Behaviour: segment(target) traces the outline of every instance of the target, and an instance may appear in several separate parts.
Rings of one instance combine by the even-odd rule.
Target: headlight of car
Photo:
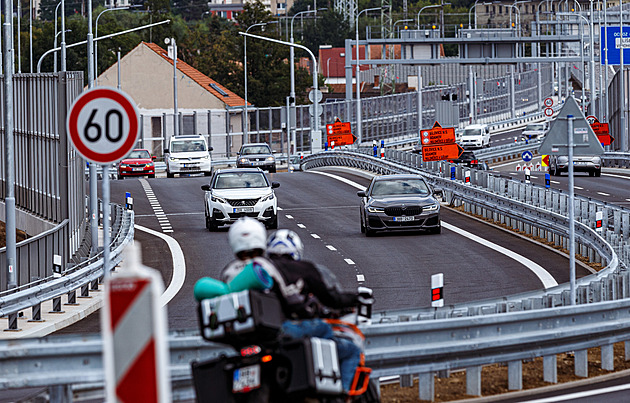
[[[426,206],[423,207],[423,211],[435,211],[439,209],[439,204],[435,203],[437,204],[434,204]]]
[[[173,162],[176,162],[180,160],[178,159],[173,157],[169,157],[169,160]]]
[[[273,192],[265,196],[260,199],[260,202],[264,202],[269,200],[273,200],[274,198],[274,194]]]
[[[128,164],[125,164],[121,163],[120,166],[120,168],[127,168],[128,166]]]
[[[380,207],[378,207],[368,206],[368,212],[373,213],[384,213],[384,208]]]
[[[237,161],[240,163],[249,163],[249,160],[246,158],[241,158]]]
[[[269,157],[267,157],[266,160],[268,162],[274,162],[275,160],[275,158],[271,156]]]
[[[203,156],[202,159],[206,160],[210,159],[210,156],[206,155],[207,156]]]
[[[211,200],[212,202],[216,202],[224,204],[227,204],[227,201],[225,199],[218,197],[214,195],[211,195]]]

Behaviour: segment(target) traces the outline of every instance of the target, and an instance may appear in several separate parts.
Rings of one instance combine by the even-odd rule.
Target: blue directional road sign
[[[624,64],[630,64],[630,27],[623,27],[623,41],[620,41],[620,37],[621,31],[619,26],[613,27],[605,27],[601,26],[601,36],[602,40],[600,41],[601,51],[601,64],[604,65],[606,61],[606,47],[607,49],[608,65],[620,65],[620,50],[623,46]]]
[[[525,151],[522,153],[522,157],[523,161],[528,162],[532,160],[533,158],[533,154],[529,151]]]

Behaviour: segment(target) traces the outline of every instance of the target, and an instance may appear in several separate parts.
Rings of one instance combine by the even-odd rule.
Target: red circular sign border
[[[547,108],[551,108],[553,105],[553,99],[548,97],[548,98],[545,99],[543,103]],[[547,102],[548,100],[552,102],[551,103],[550,105],[547,105]]]
[[[138,137],[138,115],[135,108],[128,97],[121,92],[110,88],[96,88],[83,93],[73,104],[69,113],[67,126],[72,143],[78,152],[87,160],[95,163],[106,164],[120,160],[124,157],[133,149]],[[80,139],[77,126],[79,114],[85,105],[89,102],[99,98],[106,98],[118,103],[125,110],[130,122],[130,126],[127,140],[123,144],[118,150],[105,154],[93,152],[86,147]],[[120,155],[122,150],[127,150],[124,154]],[[129,136],[129,133],[135,133],[135,136]],[[130,118],[135,115],[135,119]]]
[[[544,112],[545,116],[549,117],[553,116],[553,109],[551,108],[546,108]],[[547,112],[549,109],[551,112],[552,113],[548,115]]]

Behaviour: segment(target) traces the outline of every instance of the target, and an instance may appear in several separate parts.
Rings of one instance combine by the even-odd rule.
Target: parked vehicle
[[[531,140],[535,140],[542,139],[546,135],[549,130],[549,122],[541,122],[537,123],[531,123],[527,125],[521,134],[521,141]]]
[[[181,136],[172,136],[170,140],[168,148],[164,149],[166,164],[167,178],[173,178],[175,174],[180,174],[202,173],[206,176],[212,175],[212,166],[210,152],[214,147],[208,147],[205,137],[201,135],[183,135]]]
[[[117,168],[117,179],[124,179],[124,177],[148,176],[150,178],[155,178],[155,170],[154,161],[156,157],[151,155],[149,151],[145,149],[134,149],[128,156],[118,163]]]
[[[251,143],[249,144],[243,144],[237,154],[237,158],[236,163],[237,167],[258,167],[267,170],[271,173],[276,173],[276,161],[271,149],[267,143]]]
[[[484,124],[474,124],[465,127],[459,138],[458,142],[462,148],[467,149],[489,147],[490,143],[490,137],[489,126]]]
[[[433,196],[442,193],[440,189],[433,189],[421,175],[402,174],[375,176],[366,190],[357,192],[361,200],[360,210],[361,232],[371,237],[377,231],[412,230],[424,230],[434,233],[441,233],[440,202]]]
[[[211,231],[216,230],[219,226],[233,223],[239,218],[245,216],[256,218],[270,229],[278,228],[277,199],[273,190],[281,185],[277,182],[270,182],[263,171],[258,168],[232,168],[217,170],[209,183],[201,186],[204,191],[206,228]]]
[[[573,156],[573,162],[574,172],[588,172],[590,176],[601,177],[601,158],[598,156]],[[564,172],[568,172],[569,164],[568,156],[549,155],[549,170],[551,175],[560,176]]]

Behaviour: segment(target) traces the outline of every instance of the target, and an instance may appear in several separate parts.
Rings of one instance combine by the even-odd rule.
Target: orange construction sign
[[[326,125],[327,130],[327,134],[328,136],[336,134],[344,134],[351,133],[351,123],[349,122],[334,122],[336,123]]]
[[[345,133],[347,134],[342,134],[328,135],[327,138],[328,143],[332,145],[333,141],[334,142],[334,146],[340,146],[353,144],[356,140],[357,138],[354,134],[350,133]]]
[[[328,143],[332,145],[334,141],[334,146],[340,146],[353,144],[357,138],[354,134],[351,133],[351,122],[342,122],[337,118],[334,123],[326,125],[327,135],[327,139]]]
[[[460,157],[464,150],[459,145],[455,143],[447,144],[428,146],[422,146],[422,157],[424,161],[431,161],[452,160],[456,159]]]
[[[420,137],[421,142],[423,146],[439,144],[446,144],[455,143],[455,128],[442,128],[440,124],[436,121],[432,129],[425,129],[421,130]]]

